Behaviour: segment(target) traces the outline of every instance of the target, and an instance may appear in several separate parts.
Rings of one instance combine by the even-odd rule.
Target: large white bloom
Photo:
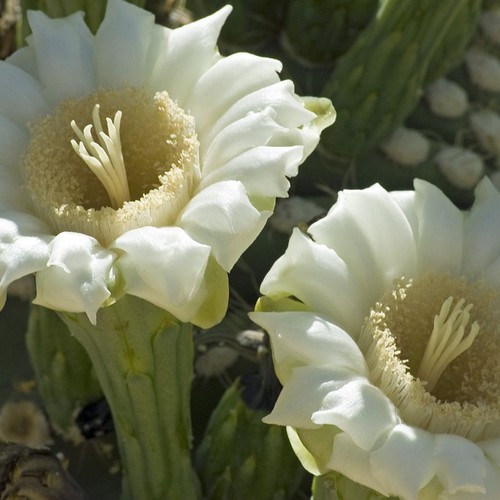
[[[440,498],[497,500],[500,490],[500,195],[486,178],[477,186],[475,203],[469,212],[461,212],[435,187],[417,179],[414,191],[388,193],[378,185],[367,189],[340,192],[338,200],[326,217],[310,226],[306,235],[296,228],[286,252],[274,265],[262,284],[260,310],[251,317],[270,333],[277,374],[284,387],[273,411],[264,421],[288,426],[291,443],[306,468],[317,475],[334,470],[385,495],[395,495],[405,499]]]
[[[241,52],[224,58],[216,51],[217,36],[231,9],[227,7],[207,18],[175,30],[155,25],[153,15],[119,0],[109,0],[104,21],[94,37],[86,26],[81,12],[62,19],[50,19],[41,12],[28,13],[32,33],[26,46],[0,65],[0,299],[4,301],[8,284],[25,275],[36,273],[36,303],[58,310],[86,313],[93,322],[100,307],[111,303],[125,293],[141,297],[167,310],[180,319],[206,326],[220,320],[226,306],[227,272],[258,234],[273,210],[275,198],[287,196],[288,177],[296,175],[298,166],[318,143],[320,130],[334,120],[331,105],[326,100],[310,102],[321,113],[330,113],[323,121],[294,94],[292,82],[279,80],[280,62]]]

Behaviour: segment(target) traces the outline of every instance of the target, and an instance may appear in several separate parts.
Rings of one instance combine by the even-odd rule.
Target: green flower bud
[[[88,356],[78,341],[70,335],[67,327],[54,311],[38,306],[32,305],[26,339],[27,347],[34,371],[39,392],[54,429],[76,443],[82,439],[80,432],[75,424],[75,418],[77,414],[85,405],[102,397],[102,393]]]
[[[204,489],[205,498],[212,500],[235,498],[254,498],[274,500],[291,497],[298,487],[303,475],[303,469],[291,450],[284,428],[266,425],[260,421],[266,412],[252,410],[244,405],[240,395],[239,384],[235,383],[225,393],[211,417],[201,444],[196,453],[196,465]]]

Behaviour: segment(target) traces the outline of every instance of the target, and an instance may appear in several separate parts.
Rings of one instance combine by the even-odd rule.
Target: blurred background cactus
[[[500,0],[158,0],[130,0],[154,13],[158,22],[173,28],[209,14],[230,2],[234,9],[223,29],[219,45],[224,56],[237,51],[248,51],[283,61],[282,77],[294,80],[298,94],[330,97],[338,113],[336,123],[324,132],[319,146],[292,182],[291,198],[278,201],[277,210],[260,236],[239,261],[230,275],[232,290],[230,312],[222,324],[209,331],[196,332],[196,378],[193,390],[193,420],[197,463],[205,492],[208,498],[243,498],[240,488],[254,486],[253,497],[266,498],[261,494],[258,467],[266,464],[266,482],[274,472],[265,458],[267,446],[279,446],[279,462],[293,478],[299,475],[291,451],[282,446],[284,437],[260,423],[261,409],[255,409],[255,401],[270,359],[265,337],[253,328],[246,315],[257,299],[259,284],[273,262],[283,253],[293,226],[303,227],[330,207],[340,189],[365,187],[377,181],[388,189],[411,189],[414,178],[423,178],[437,185],[462,209],[471,205],[475,186],[485,174],[500,188]],[[0,1],[0,57],[5,58],[13,49],[13,20],[17,20],[18,45],[30,31],[25,21],[27,9],[41,9],[54,18],[84,9],[90,29],[96,31],[104,12],[106,0],[8,0]],[[92,384],[87,394],[72,394],[63,386],[65,406],[49,408],[53,428],[68,432],[73,426],[74,411],[100,394]],[[275,484],[268,498],[309,498],[310,487],[308,480]],[[13,301],[16,320],[4,312],[0,318],[4,330],[25,329],[26,305]],[[54,363],[38,367],[39,389],[48,393],[55,371],[72,367]],[[112,498],[116,480],[106,489],[103,477],[101,487],[91,492],[94,498]],[[246,396],[241,399],[239,387],[229,385],[237,378],[257,380],[254,388],[246,383]],[[238,441],[238,453],[227,454],[229,443]],[[12,398],[12,391],[4,385],[2,400]],[[10,359],[3,376],[10,376],[13,369]],[[56,345],[58,357],[64,361],[63,346]],[[89,478],[78,469],[74,476]],[[216,409],[217,403],[228,386],[228,391]],[[60,397],[53,391],[44,398]],[[85,359],[76,368],[86,368]],[[31,333],[31,350],[36,340]]]

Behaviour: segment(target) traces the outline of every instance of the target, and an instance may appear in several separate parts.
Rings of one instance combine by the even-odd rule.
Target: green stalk
[[[134,500],[194,499],[199,498],[199,482],[192,469],[190,456],[191,440],[190,396],[193,373],[193,344],[191,324],[180,323],[165,311],[135,297],[125,296],[112,306],[100,310],[97,317],[97,326],[92,325],[84,314],[59,313],[71,332],[87,351],[112,412],[123,468],[123,500]]]

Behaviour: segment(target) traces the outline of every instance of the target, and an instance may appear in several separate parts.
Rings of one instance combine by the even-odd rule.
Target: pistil
[[[418,372],[418,376],[421,380],[426,382],[426,390],[431,393],[443,373],[452,361],[470,348],[479,333],[480,328],[476,321],[472,323],[468,335],[464,335],[470,319],[469,312],[473,306],[469,304],[464,307],[465,299],[460,299],[452,310],[453,297],[449,296],[444,302],[439,313],[434,318],[433,329],[425,350]]]
[[[104,187],[109,197],[112,208],[117,209],[121,207],[123,203],[131,199],[122,150],[120,135],[121,111],[116,112],[113,120],[106,117],[107,135],[104,131],[99,114],[100,105],[95,104],[92,114],[93,124],[86,125],[82,132],[74,120],[71,121],[71,126],[76,135],[80,140],[79,144],[74,138],[70,141],[74,150],[97,177]],[[97,136],[97,141],[93,138],[92,131],[94,125]]]

